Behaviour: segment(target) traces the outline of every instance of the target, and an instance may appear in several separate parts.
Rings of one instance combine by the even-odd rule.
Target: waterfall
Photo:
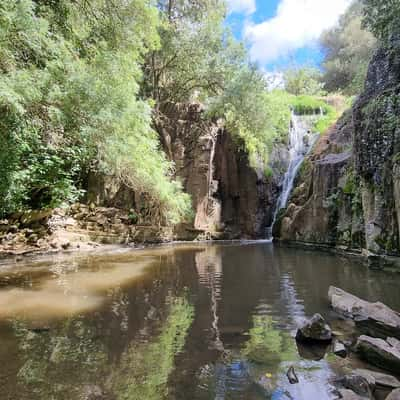
[[[300,116],[292,112],[291,121],[289,131],[289,161],[288,168],[284,176],[282,184],[282,190],[277,203],[274,213],[272,224],[271,226],[267,228],[267,237],[272,238],[272,229],[279,211],[287,206],[288,200],[293,188],[294,181],[301,165],[305,157],[311,149],[316,140],[319,135],[311,133],[311,121],[315,120],[315,116]]]

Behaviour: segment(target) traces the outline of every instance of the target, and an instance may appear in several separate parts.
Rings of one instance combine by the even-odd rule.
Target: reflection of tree
[[[88,387],[95,385],[114,393],[116,400],[161,400],[167,392],[167,381],[174,367],[174,358],[183,348],[188,330],[193,320],[193,308],[185,298],[168,297],[168,316],[161,325],[159,335],[145,343],[141,342],[128,345],[117,366],[110,361],[111,357],[107,336],[100,335],[95,321],[84,317],[77,317],[65,320],[60,326],[51,330],[37,333],[31,331],[24,322],[14,321],[14,331],[18,339],[20,366],[16,379],[16,386],[11,389],[14,393],[10,398],[24,400],[54,399],[61,400],[79,400]],[[127,302],[125,298],[117,310],[121,321],[120,329],[125,332]],[[113,301],[112,310],[114,314],[116,305]],[[120,297],[114,295],[116,302]]]
[[[17,391],[19,399],[46,399],[69,400],[78,398],[84,385],[91,382],[96,382],[96,378],[103,375],[106,371],[108,358],[103,344],[97,339],[93,337],[92,327],[79,318],[67,319],[55,336],[51,336],[49,332],[34,333],[26,328],[23,322],[15,322],[15,331],[19,341],[20,357],[23,364],[17,375]]]
[[[184,346],[187,333],[193,318],[193,307],[183,298],[176,298],[171,301],[171,306],[169,315],[166,321],[162,327],[160,335],[154,340],[149,343],[132,344],[123,355],[118,366],[112,374],[113,391],[116,395],[118,400],[159,400],[164,398],[167,394],[167,384],[169,376],[174,367],[174,359],[176,354],[182,351]]]
[[[268,366],[269,366],[271,371],[279,367],[279,363],[286,361],[295,361],[298,357],[294,341],[287,332],[278,330],[275,326],[273,319],[269,316],[253,316],[253,326],[248,333],[250,337],[243,350],[243,354],[248,360]]]

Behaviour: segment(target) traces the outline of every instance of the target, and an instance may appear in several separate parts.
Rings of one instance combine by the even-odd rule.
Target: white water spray
[[[301,165],[305,157],[311,149],[319,135],[310,132],[311,123],[310,116],[301,116],[295,115],[292,111],[291,122],[289,132],[289,163],[287,171],[284,176],[282,187],[282,191],[279,197],[274,213],[272,225],[267,230],[267,236],[272,237],[272,229],[279,211],[287,206],[288,200],[293,188],[294,181]]]

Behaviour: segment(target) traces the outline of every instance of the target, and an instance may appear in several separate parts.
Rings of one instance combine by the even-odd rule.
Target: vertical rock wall
[[[299,175],[287,209],[282,213],[275,227],[275,237],[279,240],[333,247],[362,252],[390,256],[400,256],[399,230],[400,225],[400,39],[393,37],[390,46],[380,49],[375,55],[370,65],[364,93],[359,97],[353,107],[327,134],[320,138],[313,152],[306,160]]]
[[[278,193],[277,184],[279,177],[266,178],[263,172],[258,172],[250,166],[248,157],[243,148],[243,144],[234,140],[230,134],[219,125],[217,121],[212,122],[204,118],[204,111],[200,104],[169,104],[162,111],[156,121],[156,129],[160,134],[165,150],[176,166],[176,174],[182,181],[184,188],[192,197],[193,209],[195,213],[193,228],[205,232],[211,237],[228,239],[249,238],[264,238],[266,226],[271,222],[273,209]]]

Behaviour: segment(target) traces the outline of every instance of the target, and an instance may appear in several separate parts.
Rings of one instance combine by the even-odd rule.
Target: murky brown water
[[[346,330],[329,308],[327,294],[329,285],[335,285],[371,301],[380,300],[396,309],[400,309],[400,274],[371,271],[350,261],[321,253],[313,253],[260,243],[221,245],[189,245],[128,252],[54,259],[44,262],[14,266],[0,265],[0,400],[79,400],[83,399],[138,400],[191,400],[332,399],[330,382],[337,373],[359,363],[357,359],[343,360],[318,349],[298,348],[293,338],[297,323],[301,318],[320,312],[333,322],[335,329]],[[294,366],[300,379],[299,385],[289,385],[285,373],[290,365]]]

